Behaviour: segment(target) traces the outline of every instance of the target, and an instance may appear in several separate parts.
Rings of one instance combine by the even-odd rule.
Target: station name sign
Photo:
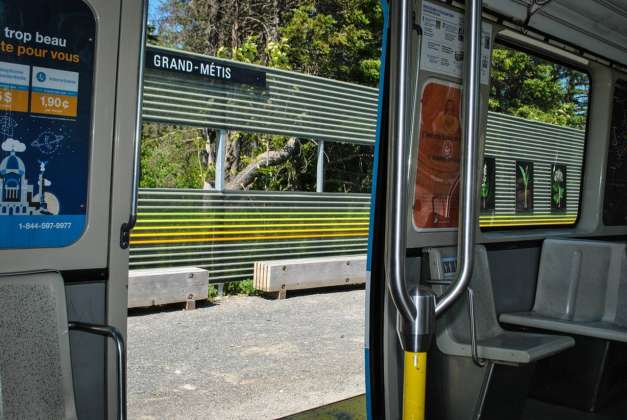
[[[199,76],[222,83],[248,85],[261,88],[266,88],[266,75],[264,71],[255,70],[226,61],[214,59],[202,59],[191,55],[181,54],[154,48],[148,48],[146,54],[146,67],[152,69],[161,70],[184,74],[195,75]]]

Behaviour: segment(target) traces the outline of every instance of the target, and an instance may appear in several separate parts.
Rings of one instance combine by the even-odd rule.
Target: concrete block
[[[128,294],[128,308],[141,307],[183,302],[189,306],[189,301],[206,300],[208,296],[208,274],[206,270],[194,267],[178,267],[174,268],[141,269],[129,271]]]
[[[285,297],[286,290],[292,290],[365,283],[366,275],[366,256],[346,256],[264,261],[256,262],[254,266],[254,276],[253,280],[255,288],[264,292],[278,292],[279,297]]]

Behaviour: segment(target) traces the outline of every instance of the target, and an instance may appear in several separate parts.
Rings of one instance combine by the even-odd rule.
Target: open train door
[[[482,1],[476,0],[466,1],[466,11],[439,2],[400,0],[386,4],[387,39],[380,111],[379,139],[376,152],[376,180],[369,260],[370,280],[368,286],[368,322],[366,342],[368,413],[370,419],[423,419],[431,404],[431,392],[427,393],[426,380],[436,329],[436,318],[445,313],[465,293],[473,267],[475,232],[477,228],[477,169],[480,155],[479,140],[480,127],[485,117],[481,97],[488,94],[488,68],[492,40],[491,25],[482,22]],[[439,284],[427,284],[420,274],[426,272],[430,261],[421,253],[425,248],[449,246],[441,259]]]
[[[124,342],[127,309],[128,229],[132,222],[132,180],[137,172],[135,163],[139,104],[146,7],[142,0],[1,0],[0,5],[0,309],[0,418],[92,419],[125,418],[125,358]]]
[[[627,4],[624,0],[579,2],[564,0],[468,0],[464,2],[427,0],[398,0],[383,3],[387,21],[381,88],[368,265],[366,349],[367,410],[369,419],[531,419],[626,418],[626,325],[615,317],[623,309],[621,289],[607,284],[624,284],[625,272],[611,267],[625,267],[624,243],[625,223],[623,159],[627,140],[624,83],[627,66],[624,30]],[[526,107],[524,95],[511,95],[507,82],[531,85],[551,78],[558,92],[565,84],[556,71],[578,80],[571,84],[581,92],[576,125],[556,119],[567,94],[561,95],[555,108],[547,108],[546,119],[492,106],[502,91]],[[527,59],[532,69],[545,69],[545,74],[503,77],[515,72],[503,56]],[[489,73],[500,56],[500,79]],[[622,249],[613,261],[612,249]],[[603,258],[594,253],[603,248]]]

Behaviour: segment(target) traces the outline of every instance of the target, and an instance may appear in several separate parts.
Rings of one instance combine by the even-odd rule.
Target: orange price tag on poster
[[[421,96],[420,133],[418,157],[416,173],[415,196],[413,215],[415,228],[444,228],[457,226],[459,207],[459,188],[461,133],[461,90],[458,84],[442,82],[430,82],[425,85]]]
[[[33,67],[32,81],[31,108],[31,113],[68,117],[76,117],[78,106],[78,73],[62,70],[39,67]]]
[[[30,66],[5,62],[0,62],[0,110],[18,112],[28,112],[28,100],[29,78]]]
[[[33,92],[32,97],[31,112],[41,114],[53,115],[71,117],[77,117],[77,96],[67,96],[58,94]]]

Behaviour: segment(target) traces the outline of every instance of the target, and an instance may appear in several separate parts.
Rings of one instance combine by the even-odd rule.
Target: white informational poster
[[[423,31],[420,64],[420,69],[461,79],[463,75],[464,43],[464,17],[462,13],[425,1],[423,3],[421,24]],[[489,67],[491,52],[492,26],[484,22],[482,26],[481,69],[481,84],[489,84]]]

